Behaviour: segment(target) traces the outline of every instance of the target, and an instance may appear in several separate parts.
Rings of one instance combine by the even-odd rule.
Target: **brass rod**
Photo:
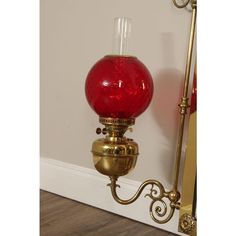
[[[190,31],[189,46],[188,50],[186,67],[185,72],[185,76],[183,94],[180,105],[179,105],[181,109],[180,112],[180,121],[179,128],[177,145],[176,158],[174,170],[174,177],[173,190],[177,191],[178,186],[179,174],[180,165],[181,155],[183,140],[184,129],[185,119],[189,105],[188,104],[188,91],[190,76],[191,65],[192,59],[194,40],[196,24],[196,16],[197,12],[196,5],[196,1],[192,0],[192,9],[193,7],[192,14],[191,29]]]
[[[184,90],[183,96],[186,97],[188,96],[188,90],[190,75],[191,66],[192,62],[192,56],[193,52],[194,40],[196,24],[196,7],[194,7],[192,13],[191,31],[190,34],[189,47],[187,61],[185,73],[185,77]]]

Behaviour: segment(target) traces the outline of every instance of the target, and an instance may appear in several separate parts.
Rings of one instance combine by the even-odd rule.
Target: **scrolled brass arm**
[[[131,204],[132,203],[137,200],[137,199],[141,194],[145,187],[149,185],[156,185],[159,189],[159,193],[158,197],[160,198],[167,197],[167,193],[166,193],[164,188],[162,184],[159,182],[155,180],[147,180],[141,184],[134,196],[132,198],[125,200],[119,198],[117,194],[116,189],[117,187],[121,187],[117,184],[116,185],[117,180],[118,179],[114,177],[110,177],[111,181],[111,183],[107,185],[110,186],[112,195],[115,200],[119,203],[125,205]],[[157,194],[157,191],[153,189],[152,191],[155,191],[155,194]]]
[[[159,181],[155,180],[147,180],[141,184],[134,196],[129,199],[124,200],[119,197],[116,190],[117,187],[121,187],[117,184],[117,178],[115,177],[110,177],[111,183],[107,185],[110,186],[112,195],[115,201],[121,204],[126,205],[130,204],[137,200],[143,191],[145,187],[149,185],[151,186],[150,193],[145,195],[145,197],[150,197],[152,201],[149,210],[151,218],[156,222],[162,224],[168,222],[172,217],[174,213],[175,209],[179,209],[179,205],[178,201],[180,198],[180,194],[179,192],[169,191],[171,192],[166,192],[164,187]],[[169,200],[169,205],[167,205],[166,201],[163,200],[165,199]],[[154,189],[155,186],[158,189]]]

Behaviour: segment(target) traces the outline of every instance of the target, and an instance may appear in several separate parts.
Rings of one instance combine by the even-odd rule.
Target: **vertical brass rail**
[[[179,105],[180,109],[180,121],[178,135],[177,147],[176,154],[176,158],[174,170],[174,176],[173,191],[177,191],[179,178],[180,163],[182,150],[183,138],[184,131],[185,119],[189,105],[188,102],[189,98],[188,97],[188,90],[189,86],[190,74],[192,58],[194,42],[196,23],[196,17],[197,11],[196,0],[192,0],[191,4],[192,6],[192,15],[191,28],[189,42],[189,46],[188,50],[186,67],[185,72],[185,76],[183,94],[181,101]]]

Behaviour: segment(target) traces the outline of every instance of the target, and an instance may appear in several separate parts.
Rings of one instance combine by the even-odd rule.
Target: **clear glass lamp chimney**
[[[130,38],[131,32],[131,19],[126,17],[118,17],[114,19],[114,23],[113,42],[113,48],[112,53],[115,55],[127,55],[128,45],[128,39]]]

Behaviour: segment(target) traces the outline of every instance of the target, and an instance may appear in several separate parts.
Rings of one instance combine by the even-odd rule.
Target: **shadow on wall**
[[[152,112],[155,119],[160,126],[165,136],[168,140],[172,140],[176,138],[179,114],[179,110],[178,106],[182,93],[183,82],[184,76],[179,70],[175,69],[163,69],[158,73],[157,78],[154,83],[155,90],[153,96],[153,101],[151,107]]]
[[[167,180],[170,184],[172,183],[174,162],[175,158],[177,136],[178,128],[179,114],[179,110],[178,105],[181,97],[183,84],[184,75],[180,71],[176,69],[171,68],[169,69],[164,69],[159,72],[156,79],[154,81],[154,86],[155,88],[153,96],[153,101],[151,105],[151,109],[153,116],[158,124],[167,140],[168,144],[168,148],[164,150],[161,159],[161,164],[164,170],[169,170],[169,173],[166,173]]]
[[[154,92],[152,101],[151,105],[151,109],[153,116],[167,141],[166,146],[163,150],[160,158],[159,159],[166,176],[168,183],[172,184],[174,161],[175,160],[176,146],[179,118],[179,110],[178,105],[182,94],[182,90],[184,78],[184,74],[179,70],[175,68],[178,63],[175,52],[176,50],[175,41],[176,43],[174,32],[162,32],[159,37],[160,51],[158,52],[161,57],[161,61],[162,65],[165,65],[165,68],[158,71],[158,73],[154,79]]]

